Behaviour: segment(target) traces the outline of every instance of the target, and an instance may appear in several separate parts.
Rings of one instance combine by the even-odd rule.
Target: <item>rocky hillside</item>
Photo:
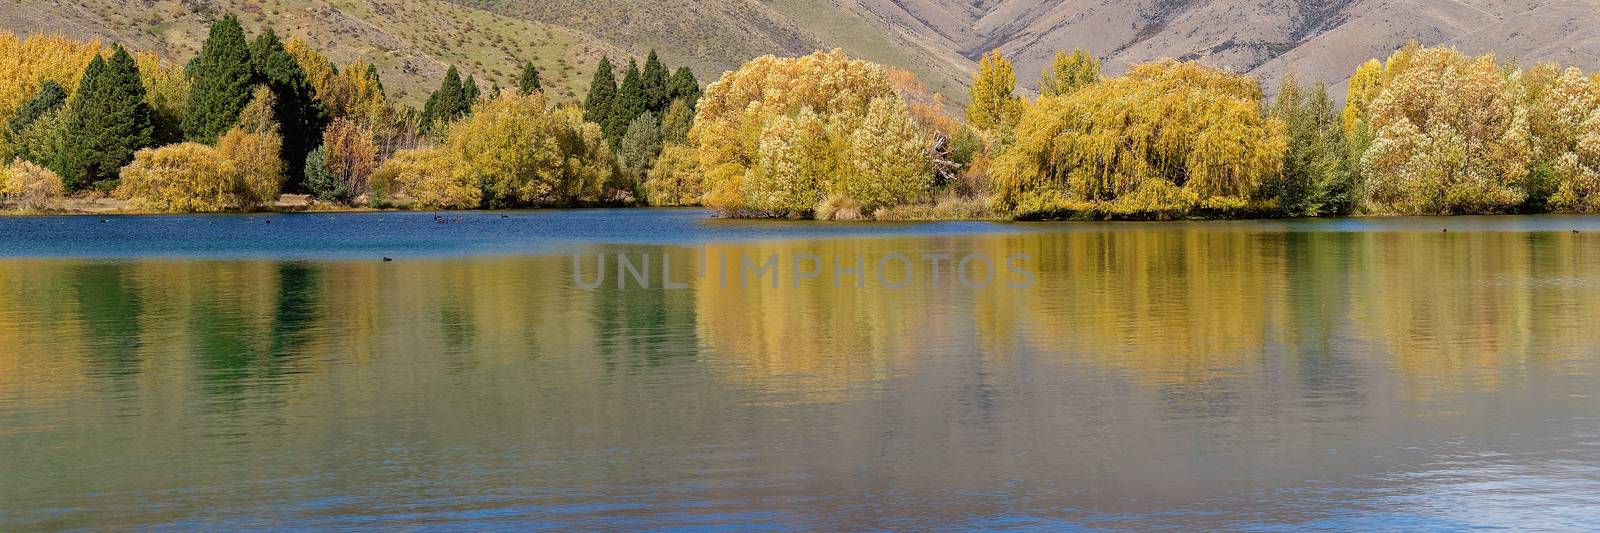
[[[340,62],[362,58],[380,65],[387,84],[403,98],[418,100],[450,64],[458,64],[488,84],[510,85],[518,62],[533,59],[563,95],[580,95],[598,56],[637,56],[657,47],[669,63],[691,65],[707,83],[747,59],[765,53],[798,54],[821,48],[842,47],[854,55],[914,71],[931,87],[959,99],[975,57],[996,47],[1017,58],[1022,85],[1029,87],[1057,49],[1085,48],[1104,58],[1109,74],[1137,63],[1165,57],[1195,59],[1257,75],[1270,86],[1289,73],[1333,83],[1337,91],[1356,65],[1415,39],[1427,44],[1452,44],[1472,53],[1496,51],[1524,62],[1550,60],[1600,69],[1600,0],[507,0],[0,0],[0,28],[23,33],[44,32],[122,40],[181,61],[194,54],[209,22],[225,11],[237,12],[252,30],[270,24],[282,33],[308,38]]]

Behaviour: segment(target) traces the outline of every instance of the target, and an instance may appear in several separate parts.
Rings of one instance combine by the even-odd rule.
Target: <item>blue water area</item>
[[[314,213],[276,213],[272,214],[0,217],[0,257],[87,258],[338,259],[436,257],[559,253],[574,245],[613,244],[676,245],[784,239],[822,239],[885,236],[970,235],[1004,233],[1162,231],[1327,232],[1415,231],[1516,232],[1600,231],[1600,217],[1569,216],[1352,218],[1344,219],[1147,222],[1056,222],[1012,223],[969,221],[937,222],[838,222],[721,219],[702,209],[583,209],[519,211]]]

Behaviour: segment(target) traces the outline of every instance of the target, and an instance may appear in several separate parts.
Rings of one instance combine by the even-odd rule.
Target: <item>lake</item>
[[[0,530],[318,528],[854,530],[1140,528],[1331,529],[1586,528],[1600,505],[1600,218],[1555,216],[1144,223],[976,223],[864,224],[709,219],[703,211],[638,209],[518,212],[0,218]],[[724,276],[725,257],[737,273],[774,257],[768,277]]]

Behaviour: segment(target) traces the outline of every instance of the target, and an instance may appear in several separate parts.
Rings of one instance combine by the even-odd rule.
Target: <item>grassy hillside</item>
[[[556,98],[578,98],[585,92],[593,66],[601,55],[623,56],[629,53],[585,33],[554,25],[508,17],[434,0],[225,0],[203,3],[190,0],[155,0],[143,2],[88,0],[46,4],[0,0],[0,27],[21,33],[61,33],[72,37],[116,40],[156,52],[175,63],[189,60],[200,48],[210,23],[228,12],[236,13],[252,35],[269,25],[286,38],[291,34],[308,40],[340,64],[362,59],[378,65],[389,95],[411,103],[420,103],[438,83],[450,63],[479,78],[485,88],[494,83],[512,87],[521,61],[532,60],[543,72],[545,85],[556,88]]]
[[[581,96],[598,56],[641,57],[654,47],[670,65],[690,65],[705,83],[761,54],[795,55],[838,46],[859,57],[914,71],[929,87],[962,101],[974,58],[996,47],[1017,59],[1019,83],[1029,88],[1055,51],[1083,47],[1104,58],[1107,74],[1119,74],[1131,65],[1160,58],[1194,59],[1254,75],[1272,86],[1291,71],[1306,79],[1329,81],[1341,95],[1343,81],[1360,61],[1385,55],[1409,40],[1458,46],[1470,53],[1496,51],[1525,63],[1548,59],[1591,68],[1600,65],[1600,9],[1595,0],[1300,0],[1246,4],[1229,0],[1103,0],[1092,2],[1049,0],[138,0],[0,0],[0,28],[21,33],[46,32],[120,40],[182,62],[197,50],[207,24],[226,10],[238,13],[253,32],[269,23],[283,33],[309,39],[340,63],[361,59],[378,64],[390,91],[407,102],[420,102],[450,64],[458,64],[488,85],[509,85],[520,60],[534,60],[560,99]]]

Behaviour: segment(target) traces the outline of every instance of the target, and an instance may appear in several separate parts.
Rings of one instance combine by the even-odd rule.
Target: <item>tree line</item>
[[[641,202],[643,176],[660,150],[662,139],[685,137],[701,90],[698,81],[686,66],[672,73],[652,50],[641,71],[633,59],[620,87],[613,80],[609,59],[603,60],[586,107],[547,100],[538,70],[531,62],[524,63],[514,89],[483,88],[452,65],[420,110],[389,101],[375,65],[359,62],[338,66],[300,38],[281,39],[271,28],[250,39],[234,15],[214,22],[199,53],[180,67],[163,63],[153,54],[52,36],[0,34],[0,54],[16,59],[0,62],[0,117],[7,118],[0,130],[0,193],[24,209],[48,209],[66,195],[109,195],[126,199],[131,209],[159,211],[243,211],[270,208],[283,192],[307,194],[323,205],[476,208]]]
[[[2,64],[0,150],[6,164],[4,194],[18,205],[37,208],[64,194],[113,194],[137,209],[183,211],[251,210],[270,206],[281,192],[306,193],[326,204],[460,209],[573,205],[704,205],[731,216],[832,218],[1123,218],[1292,217],[1392,214],[1600,212],[1600,77],[1547,62],[1530,66],[1414,44],[1360,66],[1350,78],[1345,105],[1337,105],[1326,87],[1289,79],[1270,97],[1250,78],[1194,62],[1163,60],[1134,66],[1121,76],[1103,76],[1099,60],[1086,51],[1060,52],[1040,74],[1038,95],[1019,94],[1014,64],[999,50],[981,57],[963,107],[922,87],[911,73],[856,59],[837,49],[801,57],[758,57],[703,88],[688,68],[669,69],[655,52],[622,68],[601,58],[583,102],[553,102],[545,96],[537,68],[525,63],[514,89],[486,88],[452,66],[420,110],[391,103],[372,64],[335,65],[299,38],[282,41],[269,29],[249,40],[231,15],[215,23],[200,53],[180,69],[164,65],[151,54],[45,36],[0,36],[0,51],[18,60]]]

